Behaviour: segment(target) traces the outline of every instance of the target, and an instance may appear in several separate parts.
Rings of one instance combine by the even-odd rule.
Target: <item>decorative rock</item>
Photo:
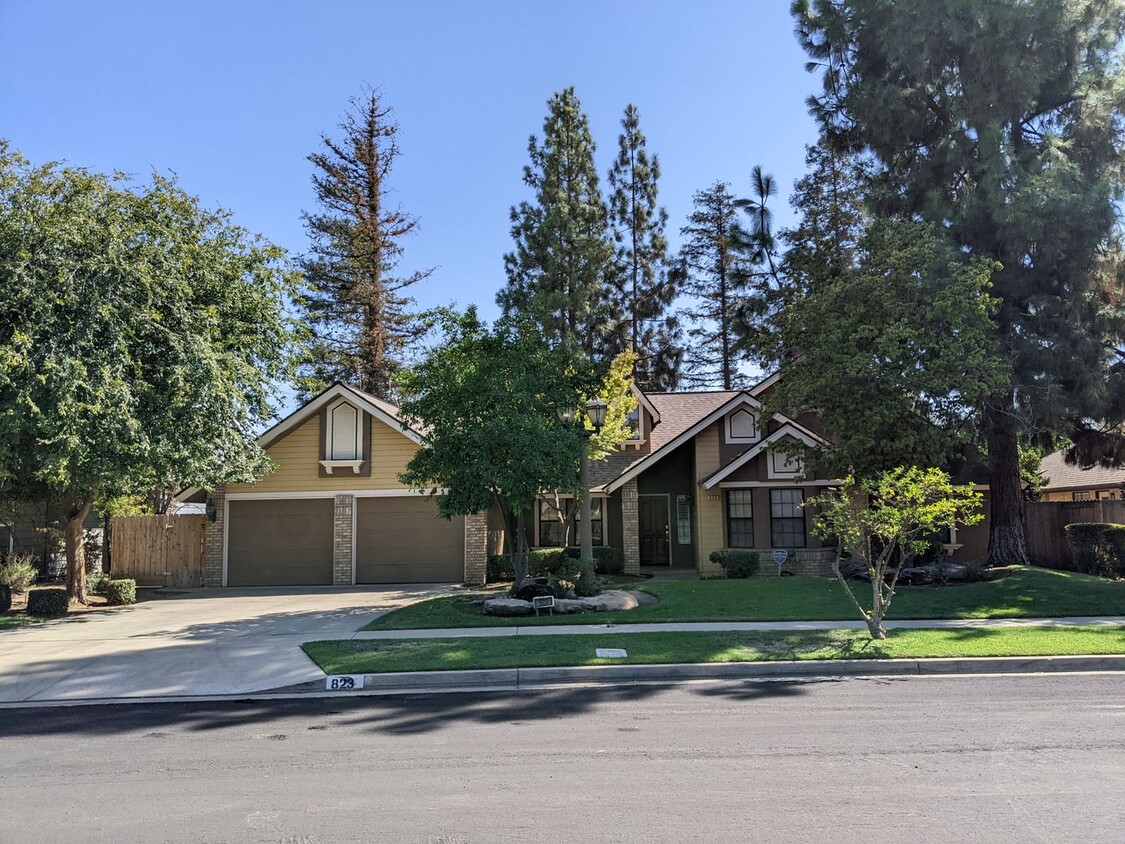
[[[574,614],[594,610],[595,606],[590,603],[590,599],[556,599],[554,610],[557,614]]]
[[[659,603],[659,599],[656,596],[644,591],[630,591],[629,594],[634,596],[640,606],[644,606],[655,605]]]
[[[519,616],[530,615],[534,612],[532,604],[528,601],[510,598],[495,598],[484,602],[484,614],[499,616]]]
[[[624,611],[637,608],[640,603],[635,593],[619,590],[607,590],[594,597],[584,599],[598,612]]]

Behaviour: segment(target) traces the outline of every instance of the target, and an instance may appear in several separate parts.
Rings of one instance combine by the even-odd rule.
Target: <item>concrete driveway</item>
[[[180,596],[151,599],[130,607],[78,615],[0,632],[0,702],[227,694],[261,691],[322,678],[324,673],[301,652],[300,643],[316,639],[345,638],[377,614],[453,590],[448,585],[411,585],[403,586],[335,588],[245,588],[193,590]]]

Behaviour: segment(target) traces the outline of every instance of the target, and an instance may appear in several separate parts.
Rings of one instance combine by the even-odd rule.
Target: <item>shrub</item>
[[[510,582],[514,580],[515,575],[510,556],[506,554],[492,555],[488,559],[487,578],[488,583],[506,582]]]
[[[721,549],[711,553],[709,557],[710,561],[722,567],[727,578],[748,578],[758,573],[760,560],[757,552],[744,549]]]
[[[134,579],[108,579],[104,581],[103,592],[107,599],[107,603],[111,605],[128,605],[136,602],[136,584]]]
[[[12,590],[7,585],[0,585],[0,613],[6,612],[11,609],[12,601]]]
[[[38,571],[30,555],[13,555],[0,565],[0,585],[8,587],[12,593],[22,593],[27,591],[30,586],[37,579]]]
[[[528,571],[530,576],[538,577],[551,576],[558,576],[563,573],[571,573],[573,566],[564,548],[538,548],[530,551]]]
[[[1106,577],[1125,577],[1125,525],[1109,523],[1076,523],[1065,526],[1065,530],[1075,570],[1088,574]]]
[[[104,573],[99,571],[88,575],[87,585],[87,589],[90,594],[99,595],[104,595],[105,587],[110,578]]]
[[[600,583],[597,573],[595,562],[591,560],[579,560],[574,582],[575,594],[579,597],[590,597],[599,593],[600,589]]]
[[[34,616],[54,616],[65,615],[69,608],[69,598],[65,589],[56,588],[34,590],[28,593],[27,614]]]

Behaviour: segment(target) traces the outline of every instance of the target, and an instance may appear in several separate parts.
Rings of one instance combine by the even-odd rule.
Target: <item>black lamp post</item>
[[[605,425],[607,406],[601,399],[596,398],[586,402],[586,411],[593,430],[588,429],[582,423],[577,426],[581,441],[580,478],[581,498],[580,552],[582,560],[593,560],[591,500],[589,493],[589,438]],[[576,414],[573,409],[559,409],[559,418],[566,425],[574,424]]]

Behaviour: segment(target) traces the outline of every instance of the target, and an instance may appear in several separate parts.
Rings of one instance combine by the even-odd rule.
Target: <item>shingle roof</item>
[[[1125,468],[1109,469],[1097,466],[1087,469],[1066,463],[1064,449],[1045,456],[1040,463],[1040,472],[1047,477],[1046,490],[1073,489],[1088,488],[1092,489],[1118,487],[1125,483]]]
[[[716,391],[712,392],[654,393],[645,394],[659,412],[661,420],[649,433],[650,453],[639,453],[633,449],[613,453],[604,460],[592,462],[590,468],[590,487],[595,489],[611,482],[636,463],[659,450],[703,418],[737,395],[739,391]]]

